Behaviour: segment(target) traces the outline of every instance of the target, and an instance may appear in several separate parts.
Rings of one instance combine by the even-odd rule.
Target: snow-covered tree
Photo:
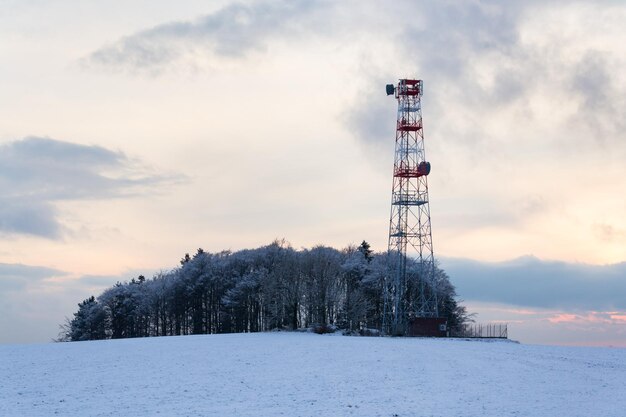
[[[383,311],[383,285],[385,277],[390,275],[390,255],[386,253],[374,253],[367,242],[341,250],[319,245],[311,249],[295,250],[284,240],[278,240],[264,247],[234,252],[227,251],[210,253],[199,248],[193,256],[186,254],[174,270],[157,273],[151,280],[141,276],[107,289],[98,298],[90,297],[79,304],[79,309],[65,326],[60,339],[78,340],[195,334],[268,331],[274,329],[296,329],[315,325],[335,327],[350,330],[381,327]],[[437,291],[440,315],[446,317],[451,328],[456,328],[472,318],[457,300],[454,287],[443,270],[436,268],[435,280],[424,285],[425,291]],[[420,289],[421,272],[416,261],[407,258],[408,281],[405,301],[410,308]]]

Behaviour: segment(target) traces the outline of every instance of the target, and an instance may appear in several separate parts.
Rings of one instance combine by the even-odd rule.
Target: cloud
[[[524,257],[509,261],[493,263],[454,258],[441,258],[441,265],[447,271],[456,287],[460,297],[470,301],[500,303],[525,307],[562,309],[569,311],[575,310],[596,311],[626,310],[626,263],[606,265],[592,265],[551,261],[543,261],[533,257]]]
[[[378,80],[392,68],[407,69],[386,81],[392,82],[406,74],[425,80],[426,126],[430,138],[433,131],[450,143],[474,153],[491,154],[497,147],[512,146],[520,140],[532,144],[537,140],[545,148],[547,142],[556,145],[613,145],[625,150],[622,132],[625,126],[623,115],[626,111],[626,84],[621,70],[626,62],[617,41],[623,33],[620,16],[626,17],[626,8],[581,2],[556,5],[550,2],[532,2],[512,1],[505,4],[496,2],[402,2],[402,6],[391,10],[386,16],[397,28],[395,36],[390,39],[389,46],[394,52],[388,66],[379,73],[369,75],[371,82],[379,83],[379,99],[355,101],[351,110],[354,116],[346,118],[347,126],[368,146],[375,137],[388,141],[389,134],[370,134],[364,129],[356,129],[365,119],[368,126],[388,126],[388,112],[380,110],[380,104],[384,99],[384,84]],[[590,22],[603,26],[613,37],[602,31],[591,33],[583,28]],[[535,126],[553,126],[556,134],[544,128],[542,136],[532,135]],[[415,15],[416,19],[405,19],[405,15]],[[434,120],[439,121],[439,126],[430,123]]]
[[[380,109],[381,102],[393,109],[393,104],[384,99],[384,84],[397,82],[399,76],[416,76],[425,81],[425,94],[427,98],[429,115],[434,115],[432,119],[448,119],[457,106],[450,104],[461,95],[474,106],[482,106],[486,103],[501,104],[512,101],[523,93],[521,71],[509,65],[495,65],[488,70],[493,74],[483,74],[482,78],[494,77],[489,86],[481,85],[476,75],[476,58],[485,55],[501,58],[512,53],[519,41],[518,30],[521,6],[520,2],[509,2],[504,6],[486,2],[436,2],[418,3],[406,1],[387,11],[385,18],[397,27],[395,34],[389,40],[389,46],[394,52],[394,57],[382,74],[371,74],[371,83],[380,86],[376,94],[354,103],[350,116],[346,118],[347,124],[365,144],[371,145],[377,140],[389,140],[389,111]],[[458,129],[455,136],[450,138],[467,146],[475,143],[478,139],[476,134],[479,121],[468,112],[465,118],[448,124],[455,125],[460,121],[464,129]],[[409,69],[410,73],[399,73],[388,76],[388,68],[398,68]],[[387,126],[387,133],[379,132],[380,128],[366,129],[370,126]],[[415,15],[416,19],[406,19],[406,15]],[[387,76],[386,82],[381,82],[382,76]]]
[[[622,314],[614,313],[612,314],[610,314],[610,318],[619,322],[626,324],[626,314]]]
[[[21,290],[25,288],[26,286],[38,283],[47,278],[54,276],[60,276],[65,275],[65,272],[51,268],[38,266],[33,266],[18,264],[12,264],[0,263],[0,295],[5,294],[9,291]]]
[[[393,138],[395,126],[396,109],[393,103],[390,103],[390,99],[384,100],[384,89],[385,84],[392,83],[395,78],[391,75],[387,77],[377,76],[367,84],[376,87],[359,93],[358,104],[354,105],[343,114],[343,122],[360,142],[373,147],[377,152],[382,144],[384,144]]]
[[[157,73],[166,68],[181,63],[189,67],[222,60],[241,61],[252,54],[271,51],[273,44],[279,42],[305,48],[305,41],[321,37],[354,50],[365,50],[358,76],[370,89],[360,93],[342,117],[345,126],[366,146],[377,145],[388,140],[393,107],[384,96],[384,85],[407,73],[425,79],[428,99],[427,133],[445,137],[448,143],[476,154],[494,155],[494,148],[508,147],[519,140],[524,129],[511,130],[510,123],[532,127],[548,123],[568,134],[542,137],[523,136],[525,143],[540,140],[543,147],[548,141],[560,147],[565,140],[589,145],[623,145],[619,137],[625,126],[621,116],[626,110],[626,92],[619,71],[626,62],[616,52],[618,48],[600,47],[605,35],[581,30],[587,21],[602,22],[609,32],[619,35],[620,15],[626,16],[626,9],[617,5],[610,7],[578,3],[563,5],[540,1],[482,2],[422,2],[400,1],[391,5],[354,3],[334,4],[323,1],[234,3],[195,20],[164,23],[124,37],[89,54],[83,61],[90,66]],[[555,113],[544,112],[545,105],[560,107]],[[550,103],[536,103],[538,96],[549,97]],[[372,28],[380,28],[374,42],[371,38]],[[565,32],[551,30],[562,25]],[[431,125],[431,120],[440,120],[439,125]]]
[[[114,285],[118,282],[127,282],[142,275],[147,278],[155,276],[158,272],[157,270],[149,269],[137,270],[139,269],[131,269],[133,270],[128,270],[120,274],[112,275],[84,275],[72,283],[74,284],[94,289],[103,290]]]
[[[262,52],[268,48],[268,41],[278,35],[282,37],[294,37],[301,33],[307,17],[324,7],[324,2],[298,0],[296,1],[256,2],[252,4],[235,3],[193,21],[179,21],[162,24],[125,37],[90,54],[84,61],[87,65],[135,70],[159,70],[182,59],[200,55],[206,55],[237,60],[245,57],[254,52]]]
[[[574,309],[570,310],[562,309],[527,308],[520,310],[504,304],[479,302],[466,302],[467,307],[471,311],[477,313],[477,321],[481,323],[508,323],[508,330],[509,338],[527,343],[588,346],[607,346],[626,347],[626,311],[599,311]]]
[[[0,198],[0,232],[34,235],[49,237],[59,237],[61,234],[61,228],[59,224],[56,220],[58,214],[56,209],[52,204],[45,202],[33,201],[26,198],[19,199]]]
[[[72,200],[128,197],[142,193],[158,184],[170,181],[175,178],[150,172],[137,161],[129,158],[122,153],[109,150],[99,146],[80,145],[49,138],[29,137],[22,140],[7,143],[0,145],[0,233],[9,234],[23,234],[51,238],[60,238],[63,232],[55,202]]]
[[[484,2],[424,2],[398,1],[391,5],[357,2],[334,4],[328,1],[299,1],[234,3],[198,19],[165,23],[131,34],[98,49],[82,60],[89,66],[156,73],[180,63],[189,67],[225,60],[241,62],[252,54],[271,51],[274,44],[282,42],[303,49],[307,40],[321,38],[357,50],[365,50],[357,79],[366,79],[365,85],[379,87],[357,97],[343,116],[344,125],[365,145],[374,145],[389,138],[390,105],[384,97],[384,84],[408,73],[426,80],[426,93],[428,97],[428,131],[447,138],[448,143],[477,154],[497,154],[493,148],[510,146],[519,140],[554,144],[613,145],[624,147],[621,134],[626,126],[621,116],[626,110],[626,91],[621,69],[626,63],[619,53],[619,45],[606,45],[619,37],[626,8],[611,3],[601,4],[578,2],[563,4],[536,1]],[[532,127],[547,124],[567,134],[533,136],[524,129],[511,129],[510,124]],[[591,33],[583,28],[591,22],[607,29]],[[434,129],[429,120],[444,121]],[[545,106],[554,108],[553,112],[545,111]],[[376,29],[375,43],[370,38]]]
[[[65,272],[52,268],[19,264],[12,264],[0,263],[0,329],[0,343],[13,342],[21,342],[46,341],[55,336],[63,314],[58,311],[62,306],[66,308],[72,305],[65,302],[60,302],[60,296],[41,290],[48,285],[48,281],[54,277],[62,277],[67,275]]]
[[[582,314],[558,313],[547,318],[547,321],[554,324],[565,323],[570,323],[586,325],[609,324],[607,325],[622,324],[626,322],[623,318],[626,318],[621,312],[605,312],[592,311]]]
[[[66,272],[51,268],[39,266],[0,263],[0,330],[0,343],[43,343],[57,337],[59,329],[67,317],[72,318],[78,303],[92,295],[97,296],[104,290],[118,282],[128,281],[142,274],[148,278],[154,276],[155,270],[128,270],[118,275],[87,275],[76,277]]]
[[[614,225],[603,223],[593,224],[593,231],[596,237],[603,241],[608,242],[617,242],[626,241],[626,230],[622,230],[613,226]]]

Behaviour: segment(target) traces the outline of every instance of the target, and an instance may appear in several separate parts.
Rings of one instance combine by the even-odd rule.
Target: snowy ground
[[[504,341],[491,342],[405,338],[366,338],[294,333],[265,333],[157,338],[33,345],[0,345],[0,416],[221,416],[595,416],[626,416],[626,349],[554,347],[522,345]]]

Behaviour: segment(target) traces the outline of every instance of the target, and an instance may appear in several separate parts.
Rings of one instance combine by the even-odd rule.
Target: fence
[[[466,324],[458,329],[450,329],[450,337],[469,338],[508,338],[508,325],[503,323],[489,324],[477,324]]]

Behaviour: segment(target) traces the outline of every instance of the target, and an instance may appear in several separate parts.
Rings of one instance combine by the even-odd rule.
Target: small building
[[[447,319],[438,317],[419,317],[410,319],[407,334],[408,336],[435,337],[447,337],[448,333],[447,324]]]

